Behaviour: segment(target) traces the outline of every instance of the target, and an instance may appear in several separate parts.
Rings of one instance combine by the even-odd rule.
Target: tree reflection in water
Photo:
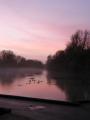
[[[90,77],[89,73],[76,73],[54,72],[49,71],[47,72],[45,71],[44,73],[42,69],[27,69],[23,68],[19,69],[15,68],[17,69],[0,69],[0,81],[1,93],[6,94],[6,93],[10,94],[23,95],[30,97],[32,93],[32,96],[37,97],[38,95],[42,98],[43,95],[45,99],[46,98],[51,97],[52,99],[56,99],[60,100],[57,95],[53,95],[56,94],[58,94],[59,96],[59,90],[62,92],[62,90],[65,94],[65,100],[74,102],[77,101],[83,101],[90,100]],[[56,90],[58,91],[58,93],[53,91]],[[60,98],[62,98],[61,94],[60,94]],[[57,98],[54,97],[56,96]],[[56,88],[60,88],[58,89]],[[36,90],[36,94],[35,92]]]
[[[52,82],[56,84],[56,86],[63,90],[65,92],[67,100],[74,102],[77,101],[85,101],[90,100],[90,77],[89,73],[63,73],[65,72],[58,73],[50,71],[49,70],[47,75],[48,83],[49,84],[53,83]]]

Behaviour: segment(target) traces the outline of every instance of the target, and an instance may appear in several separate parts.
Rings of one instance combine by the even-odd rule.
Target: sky
[[[0,0],[0,50],[11,50],[15,52],[16,54],[21,55],[27,58],[40,60],[44,62],[49,54],[53,54],[58,50],[63,50],[67,44],[67,43],[70,39],[70,36],[78,30],[80,29],[85,30],[85,29],[89,30],[90,26],[90,0]]]

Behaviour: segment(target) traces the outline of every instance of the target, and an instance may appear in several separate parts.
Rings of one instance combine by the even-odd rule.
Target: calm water
[[[89,78],[85,76],[86,77],[76,77],[72,75],[60,74],[60,73],[58,74],[54,73],[50,73],[44,70],[44,71],[37,69],[39,70],[31,69],[1,69],[0,72],[0,94],[6,94],[13,95],[24,96],[37,98],[41,98],[57,100],[70,101],[86,100],[90,100],[90,85]]]

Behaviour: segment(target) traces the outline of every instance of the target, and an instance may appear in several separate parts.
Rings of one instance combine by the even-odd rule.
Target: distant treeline
[[[15,55],[12,51],[8,50],[4,50],[0,52],[0,65],[1,69],[3,67],[24,67],[37,68],[43,68],[44,66],[42,62],[37,60],[27,59],[21,56]]]
[[[51,55],[48,56],[47,62],[46,64],[48,69],[50,70],[54,70],[58,71],[63,70],[74,71],[78,72],[79,71],[90,71],[90,32],[86,30],[84,31],[78,30],[80,31],[77,31],[73,36],[72,34],[71,40],[67,45],[65,50],[57,51],[53,56]]]

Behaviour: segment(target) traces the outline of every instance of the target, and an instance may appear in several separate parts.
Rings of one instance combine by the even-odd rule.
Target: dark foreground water
[[[54,100],[71,101],[88,100],[90,100],[90,81],[88,75],[87,76],[79,75],[80,76],[75,75],[68,73],[70,74],[64,73],[57,73],[59,74],[52,72],[48,72],[44,70],[36,69],[25,69],[21,68],[23,69],[0,69],[0,94],[5,94],[21,96],[31,97],[38,98],[50,99]]]

